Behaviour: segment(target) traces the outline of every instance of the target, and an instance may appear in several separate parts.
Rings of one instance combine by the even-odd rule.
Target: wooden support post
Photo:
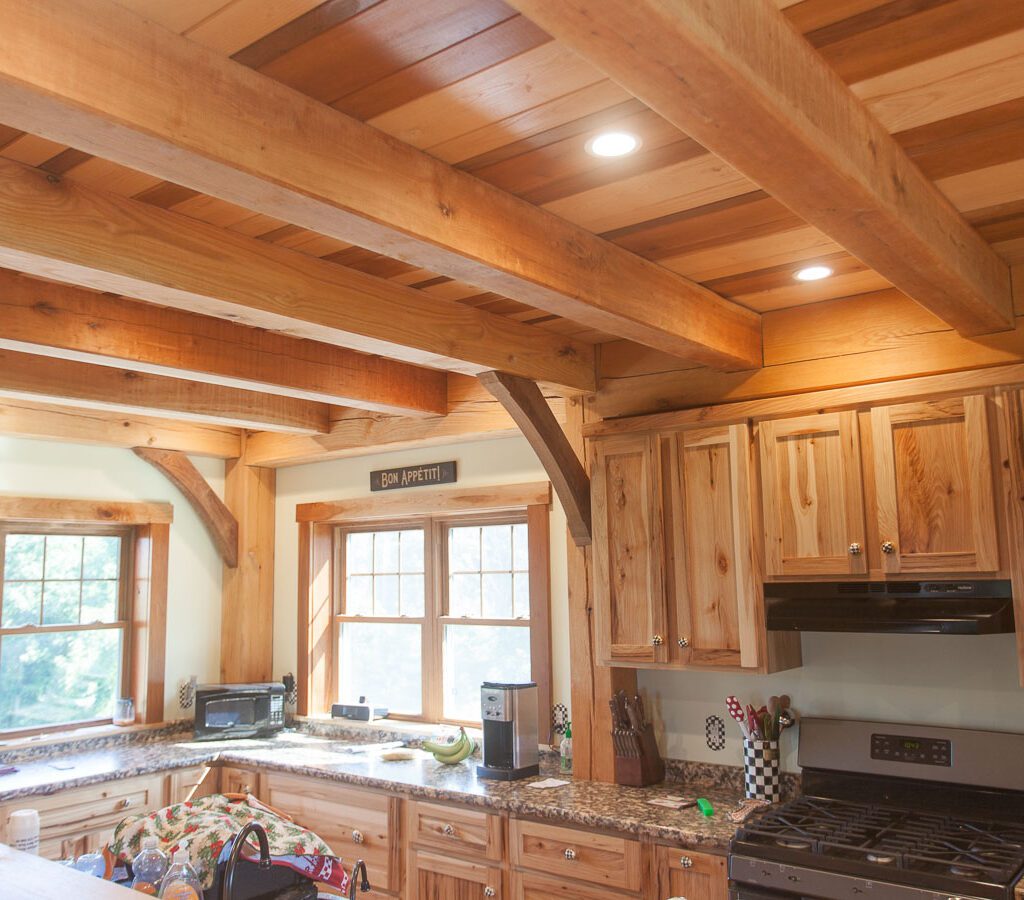
[[[271,469],[249,466],[237,459],[226,462],[225,503],[238,522],[239,554],[237,567],[225,567],[223,577],[221,655],[221,679],[227,683],[271,680],[273,669],[273,573],[274,569],[276,472]]]
[[[491,370],[478,376],[480,382],[501,404],[518,426],[540,460],[565,511],[569,531],[578,546],[590,545],[592,539],[590,495],[590,480],[580,460],[544,398],[538,386],[533,382],[517,376]]]
[[[235,568],[238,563],[238,522],[226,505],[213,491],[206,480],[187,456],[183,452],[145,447],[134,447],[134,453],[163,473],[183,494],[200,518],[223,559],[225,566]]]
[[[158,723],[164,720],[164,704],[168,575],[170,522],[165,521],[141,524],[135,528],[132,621],[129,658],[131,692],[135,701],[137,721],[146,724]]]
[[[636,671],[628,668],[612,668],[596,665],[591,582],[591,549],[576,544],[570,535],[567,551],[570,645],[571,696],[574,750],[574,774],[577,778],[609,782],[614,781],[614,760],[611,741],[611,725],[608,701],[617,690],[623,690],[632,695],[636,693]],[[587,455],[582,433],[587,413],[584,397],[575,397],[567,402],[566,436],[577,455],[586,467]]]

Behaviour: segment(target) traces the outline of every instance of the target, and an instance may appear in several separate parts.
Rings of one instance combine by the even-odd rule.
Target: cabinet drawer
[[[641,856],[639,842],[625,838],[590,833],[568,828],[514,819],[510,826],[513,866],[534,870],[557,877],[584,881],[624,891],[638,891],[640,887]]]
[[[501,867],[461,859],[427,851],[411,850],[408,900],[486,900],[502,900],[504,895],[503,884],[503,873]]]
[[[512,900],[550,900],[555,897],[561,900],[624,900],[631,895],[610,889],[578,882],[572,882],[528,872],[515,871],[512,875]]]
[[[464,808],[421,802],[409,802],[408,807],[408,836],[412,843],[436,847],[455,853],[465,853],[484,856],[488,859],[500,860],[503,855],[502,822],[499,816]]]
[[[397,889],[398,881],[397,867],[393,859],[399,848],[392,838],[398,823],[398,800],[385,795],[302,777],[273,773],[264,775],[262,799],[271,806],[292,816],[296,823],[319,835],[347,865],[360,858],[366,863],[371,886],[376,890]]]

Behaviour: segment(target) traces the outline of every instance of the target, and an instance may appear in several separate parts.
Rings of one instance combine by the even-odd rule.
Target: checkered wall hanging
[[[709,749],[716,751],[720,751],[725,748],[726,740],[726,732],[724,720],[719,715],[711,715],[706,718],[705,726],[706,736],[706,743]]]
[[[744,774],[745,794],[747,798],[764,800],[773,803],[781,800],[781,779],[779,745],[777,741],[754,741],[746,740],[744,744]]]

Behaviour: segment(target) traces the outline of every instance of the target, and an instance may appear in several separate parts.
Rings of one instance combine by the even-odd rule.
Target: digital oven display
[[[952,749],[950,740],[912,737],[874,733],[871,739],[871,758],[876,760],[950,767],[952,763]]]

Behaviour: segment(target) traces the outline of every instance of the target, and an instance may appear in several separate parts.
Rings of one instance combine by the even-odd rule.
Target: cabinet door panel
[[[413,850],[410,855],[408,900],[483,900],[488,897],[498,900],[503,896],[503,871],[499,868],[441,855]]]
[[[750,494],[750,433],[746,424],[685,431],[672,438],[671,509],[676,617],[680,660],[695,665],[758,666],[759,624],[757,620],[762,589],[754,554]]]
[[[864,510],[858,426],[855,412],[845,412],[762,422],[759,426],[761,456],[766,575],[781,576],[862,574],[866,572]]]
[[[660,887],[659,896],[667,898],[684,898],[688,900],[726,900],[729,896],[726,857],[701,853],[669,847],[656,847],[658,876]]]
[[[606,663],[626,663],[663,662],[667,659],[665,598],[662,573],[664,562],[659,467],[656,463],[654,438],[642,435],[606,439],[595,442],[592,483],[595,620],[599,656]]]
[[[986,397],[973,396],[876,408],[871,411],[879,532],[882,548],[882,567],[887,573],[992,572],[999,568],[996,513]]]

